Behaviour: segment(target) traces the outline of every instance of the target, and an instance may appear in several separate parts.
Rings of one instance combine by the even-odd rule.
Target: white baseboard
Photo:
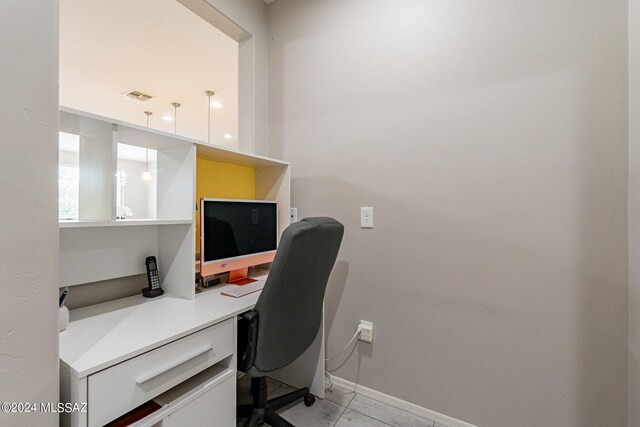
[[[476,426],[419,406],[415,404],[394,397],[340,378],[333,376],[333,385],[349,390],[378,401],[412,414],[418,416],[432,420],[448,427],[476,427]]]

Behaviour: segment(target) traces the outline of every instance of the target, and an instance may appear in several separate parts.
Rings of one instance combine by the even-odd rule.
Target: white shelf
[[[201,159],[243,166],[258,168],[278,167],[285,168],[289,166],[289,162],[283,161],[251,153],[247,153],[225,147],[208,144],[196,141],[197,158]]]
[[[85,228],[108,227],[133,226],[158,225],[192,224],[194,220],[182,220],[160,219],[128,219],[126,220],[104,221],[82,221],[78,220],[62,221],[59,222],[59,228]]]
[[[193,281],[197,267],[193,262],[196,252],[196,225],[195,198],[198,158],[231,165],[255,168],[255,199],[278,201],[279,235],[289,224],[290,188],[290,171],[288,162],[208,144],[82,112],[61,108],[60,119],[60,130],[79,135],[81,147],[80,169],[79,220],[59,220],[60,238],[60,285],[73,286],[120,278],[144,273],[144,261],[147,256],[157,255],[163,289],[171,296],[191,300],[196,299]],[[167,219],[139,219],[113,220],[116,214],[118,143],[157,150],[156,198],[149,201],[152,211],[148,216]]]
[[[212,144],[202,141],[138,125],[139,124],[130,123],[66,107],[60,106],[60,111],[78,116],[106,122],[123,127],[127,127],[133,130],[141,131],[146,134],[169,137],[174,140],[187,144],[192,144],[196,146],[198,158],[243,166],[259,168],[276,166],[283,167],[287,167],[291,164],[285,161],[264,156],[253,153],[245,152],[220,145]]]

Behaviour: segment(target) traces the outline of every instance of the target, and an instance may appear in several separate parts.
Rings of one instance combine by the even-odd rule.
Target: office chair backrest
[[[267,372],[283,367],[297,359],[311,344],[317,336],[322,316],[322,310],[325,291],[330,273],[334,265],[343,235],[344,226],[333,218],[317,217],[319,218],[306,218],[290,226],[284,231],[267,280],[255,308],[258,313],[258,327],[255,359],[253,364],[257,369]]]

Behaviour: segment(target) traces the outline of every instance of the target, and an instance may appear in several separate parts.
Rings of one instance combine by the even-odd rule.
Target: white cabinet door
[[[172,414],[164,420],[163,427],[232,427],[236,426],[236,379],[235,375],[231,375],[226,379],[199,396]]]

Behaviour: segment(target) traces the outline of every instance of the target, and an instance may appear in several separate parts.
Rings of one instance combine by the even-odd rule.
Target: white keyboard
[[[235,298],[239,298],[246,295],[260,291],[263,289],[265,282],[259,279],[258,281],[244,285],[233,285],[222,291],[221,290],[221,294]]]

